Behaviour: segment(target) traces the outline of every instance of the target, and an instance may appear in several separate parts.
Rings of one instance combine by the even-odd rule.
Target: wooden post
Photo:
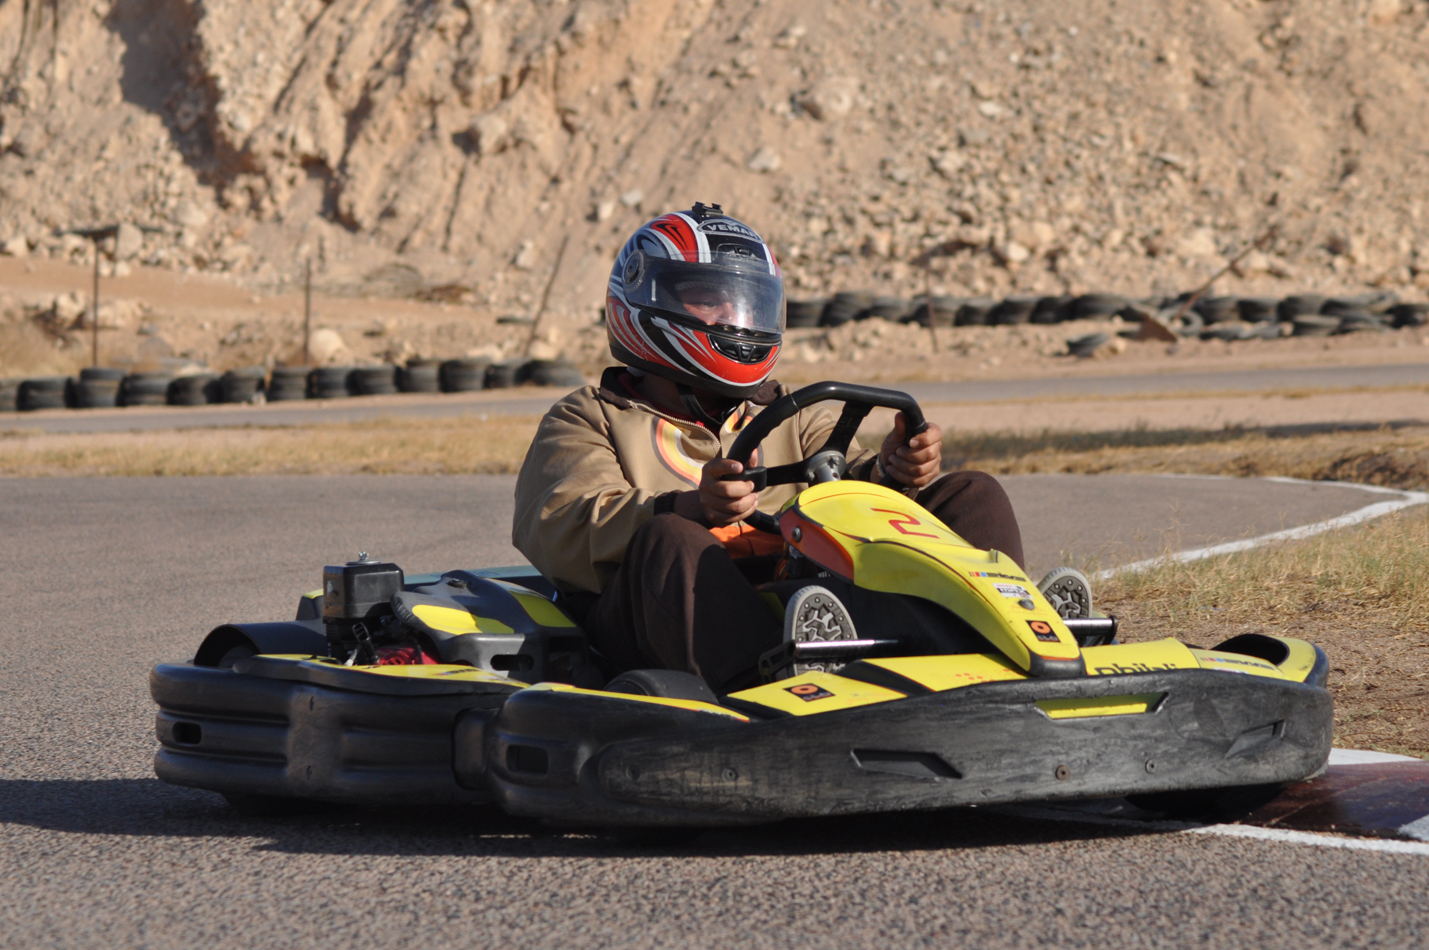
[[[547,305],[548,299],[560,267],[570,236],[568,231],[560,245],[552,271],[545,286],[537,311],[533,319],[530,332],[523,351],[523,356],[529,357],[530,350],[535,341],[539,326]]]
[[[94,255],[92,285],[92,304],[91,308],[92,328],[92,366],[99,367],[99,292],[101,247],[99,238],[95,236],[92,240]]]
[[[306,258],[305,262],[304,311],[303,366],[310,366],[311,307],[311,258]]]

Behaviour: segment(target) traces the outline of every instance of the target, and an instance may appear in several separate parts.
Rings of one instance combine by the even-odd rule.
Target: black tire
[[[1340,326],[1334,331],[1338,334],[1345,334],[1357,332],[1388,332],[1391,328],[1387,320],[1376,315],[1363,311],[1353,311],[1340,315]]]
[[[1038,303],[1038,298],[1032,297],[1010,297],[1000,302],[990,315],[990,322],[996,325],[1015,325],[1028,323],[1032,313]]]
[[[1238,306],[1240,320],[1250,323],[1262,323],[1276,320],[1280,301],[1276,298],[1252,297],[1248,297],[1239,299]]]
[[[1326,299],[1323,295],[1313,294],[1300,294],[1290,296],[1281,300],[1277,310],[1279,320],[1283,322],[1291,322],[1298,317],[1318,314]]]
[[[829,327],[841,326],[855,319],[873,303],[873,294],[860,291],[844,291],[835,294],[829,301],[820,318],[820,326]]]
[[[121,401],[124,406],[159,406],[167,404],[168,390],[174,379],[170,373],[145,372],[130,374],[124,378],[121,390]]]
[[[703,679],[685,672],[666,670],[634,670],[619,674],[606,685],[604,691],[665,698],[690,700],[718,704],[718,697]]]
[[[441,391],[440,378],[441,365],[438,361],[414,359],[408,362],[398,375],[401,391],[411,393],[435,393]]]
[[[1052,325],[1063,321],[1068,317],[1074,298],[1067,296],[1046,296],[1038,300],[1029,318],[1030,323],[1040,325]]]
[[[1391,307],[1387,313],[1392,321],[1393,328],[1419,327],[1429,322],[1429,303],[1402,303]]]
[[[79,378],[81,382],[97,380],[121,382],[127,374],[126,370],[110,367],[88,367],[81,369]]]
[[[252,368],[241,370],[232,370],[222,375],[220,383],[221,399],[223,403],[251,403],[257,401],[257,397],[263,390],[264,376],[260,375],[263,371],[259,366],[257,375]]]
[[[17,389],[17,406],[22,411],[32,411],[46,409],[66,408],[67,403],[67,393],[70,387],[70,379],[66,377],[42,377],[23,380]]]
[[[1295,316],[1293,323],[1295,336],[1327,336],[1335,332],[1340,327],[1340,318],[1332,316],[1308,315]]]
[[[901,297],[883,296],[876,298],[860,316],[861,319],[878,318],[897,323],[913,311],[914,303]]]
[[[170,405],[183,406],[200,406],[221,401],[220,376],[209,372],[175,378],[170,385],[167,398]]]
[[[817,327],[828,302],[827,298],[814,298],[799,300],[788,300],[786,314],[786,327],[793,328]]]
[[[257,655],[256,651],[252,646],[245,644],[239,644],[230,647],[222,656],[214,666],[220,669],[232,669],[237,662]]]
[[[333,367],[329,366],[315,368],[310,377],[311,397],[321,399],[345,398],[350,395],[348,379],[353,367],[344,366]]]
[[[310,369],[305,366],[284,366],[274,366],[266,392],[267,402],[306,400],[309,386]]]
[[[564,360],[531,360],[528,370],[528,380],[532,385],[570,389],[585,386],[585,380],[579,369],[573,364]]]
[[[349,378],[349,387],[355,395],[383,395],[396,393],[396,367],[390,364],[378,366],[363,366],[355,368]]]
[[[959,308],[955,321],[957,326],[982,326],[988,324],[990,316],[997,303],[990,298],[982,297],[964,301]]]
[[[1192,821],[1205,820],[1224,821],[1242,817],[1277,797],[1284,788],[1279,784],[1267,784],[1151,793],[1125,796],[1137,808],[1158,813],[1169,819]]]
[[[1206,325],[1211,325],[1232,321],[1239,319],[1239,298],[1234,296],[1219,296],[1217,297],[1204,297],[1198,300],[1194,308],[1202,317]]]
[[[464,392],[482,390],[485,386],[486,371],[491,364],[490,358],[478,357],[445,361],[440,368],[440,384],[443,392]]]
[[[1120,295],[1105,293],[1090,293],[1079,296],[1072,301],[1071,308],[1074,319],[1084,319],[1104,317],[1108,317],[1117,313],[1127,305],[1128,300]]]
[[[112,408],[118,405],[120,381],[112,379],[81,379],[74,386],[74,404],[76,408]]]
[[[509,360],[491,364],[487,366],[483,378],[484,388],[489,389],[509,388],[521,385],[526,379],[527,367],[530,361],[518,360]]]
[[[1068,354],[1079,357],[1090,357],[1095,351],[1108,342],[1111,338],[1110,334],[1104,333],[1091,333],[1083,336],[1067,339]]]

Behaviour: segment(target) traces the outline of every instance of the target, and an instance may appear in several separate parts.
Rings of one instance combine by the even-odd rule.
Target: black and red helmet
[[[785,305],[781,272],[771,250],[753,229],[724,214],[718,205],[696,204],[692,210],[666,214],[640,227],[621,249],[611,274],[606,303],[606,321],[610,351],[616,360],[692,388],[737,398],[751,396],[767,378],[779,354],[785,323]]]

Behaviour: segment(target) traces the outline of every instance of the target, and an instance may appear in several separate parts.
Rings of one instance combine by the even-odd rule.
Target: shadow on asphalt
[[[793,820],[758,827],[710,830],[691,843],[630,843],[619,841],[600,829],[557,829],[505,814],[493,806],[435,806],[428,804],[379,809],[305,802],[283,817],[248,817],[240,814],[215,793],[176,788],[154,779],[113,779],[109,780],[0,780],[0,822],[74,834],[150,837],[254,839],[255,850],[299,854],[422,856],[459,855],[521,858],[737,855],[774,855],[975,849],[984,847],[1123,838],[1155,833],[1154,829],[1096,826],[1064,821],[1045,821],[969,808],[930,812]]]

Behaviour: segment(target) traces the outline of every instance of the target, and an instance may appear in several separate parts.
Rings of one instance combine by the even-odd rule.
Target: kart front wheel
[[[665,698],[689,700],[718,704],[718,697],[704,680],[690,673],[670,670],[633,670],[618,675],[606,685],[604,691]]]

